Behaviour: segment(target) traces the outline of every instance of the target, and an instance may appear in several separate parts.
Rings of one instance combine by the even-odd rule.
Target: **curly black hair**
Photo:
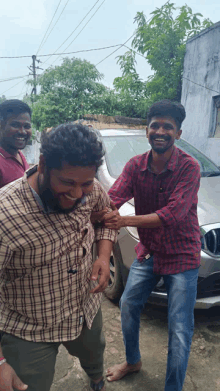
[[[24,113],[29,113],[30,117],[31,117],[32,112],[31,109],[27,104],[20,100],[16,99],[10,99],[12,100],[7,100],[3,101],[0,105],[0,120],[6,121],[7,119],[13,115],[18,115]]]
[[[96,166],[96,171],[102,163],[102,159],[104,155],[104,152],[102,144],[98,139],[96,133],[88,128],[88,127],[81,124],[67,123],[58,126],[47,132],[43,132],[41,138],[41,147],[40,151],[43,155],[45,160],[46,166],[49,170],[54,169],[61,169],[64,162],[72,166]]]
[[[152,105],[149,109],[147,117],[147,126],[150,123],[152,118],[155,117],[161,117],[168,116],[172,118],[173,118],[176,123],[178,128],[180,129],[182,123],[186,116],[186,114],[184,106],[178,102],[174,102],[170,100],[165,99],[157,102]]]

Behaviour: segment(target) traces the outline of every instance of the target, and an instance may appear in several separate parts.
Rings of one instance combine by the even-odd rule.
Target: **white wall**
[[[220,21],[213,26],[205,30],[201,33],[187,42],[184,63],[182,94],[181,102],[184,106],[186,110],[186,118],[183,123],[183,133],[182,137],[188,141],[208,156],[220,167],[220,138],[216,138],[210,137],[210,128],[213,116],[213,101],[212,97],[220,95]],[[186,80],[188,79],[195,83]]]
[[[32,145],[27,145],[22,151],[23,155],[24,154],[29,165],[37,164],[39,160],[40,152],[40,134],[42,134],[38,131],[36,131],[35,134],[35,138],[36,139],[32,140]]]

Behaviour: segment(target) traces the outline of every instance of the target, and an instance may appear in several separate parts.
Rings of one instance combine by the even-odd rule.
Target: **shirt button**
[[[80,316],[79,321],[80,326],[83,322],[83,316]]]

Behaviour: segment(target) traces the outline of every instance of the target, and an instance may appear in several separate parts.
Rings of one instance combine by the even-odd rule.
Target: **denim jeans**
[[[196,298],[197,290],[198,268],[173,275],[163,275],[164,280],[168,296],[168,323],[169,337],[168,348],[167,371],[164,391],[181,391],[184,383],[193,333],[194,325],[194,309]],[[140,313],[153,289],[162,276],[153,274],[153,256],[146,260],[140,263],[136,259],[131,266],[126,286],[120,302],[122,329],[126,353],[126,359],[129,364],[135,364],[140,360],[139,339]]]

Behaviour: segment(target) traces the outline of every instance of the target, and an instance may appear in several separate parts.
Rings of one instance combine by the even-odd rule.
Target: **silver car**
[[[189,154],[199,162],[201,169],[201,183],[199,192],[198,213],[201,235],[202,246],[201,257],[201,265],[199,269],[198,289],[196,307],[207,309],[213,306],[220,306],[220,169],[210,160],[195,148],[184,140],[182,139],[176,141],[176,146]],[[99,137],[102,141],[106,152],[104,163],[98,170],[97,177],[104,187],[107,192],[122,171],[128,160],[134,156],[144,153],[152,148],[149,144],[144,130],[120,129],[106,129],[97,131]],[[111,275],[109,286],[106,290],[107,297],[114,301],[119,300],[124,288],[127,278],[129,269],[136,256],[134,248],[139,240],[137,229],[133,227],[127,227],[121,229],[118,236],[118,240],[114,248],[111,260]],[[152,293],[149,301],[163,305],[167,303],[167,296],[163,280],[162,277]],[[132,199],[120,208],[120,215],[134,215],[134,200]]]

